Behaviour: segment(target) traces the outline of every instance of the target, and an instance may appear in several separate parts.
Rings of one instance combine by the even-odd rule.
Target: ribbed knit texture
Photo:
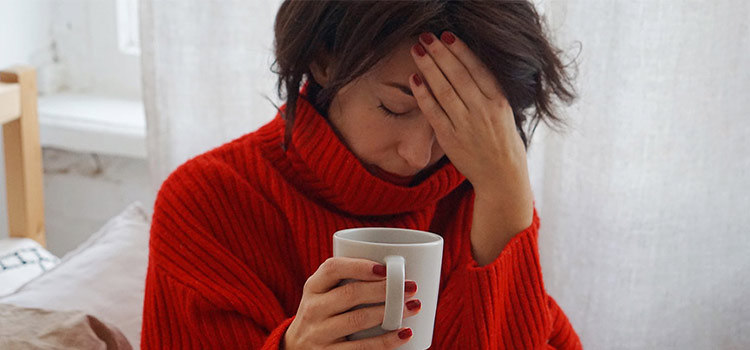
[[[141,343],[142,349],[278,349],[299,305],[304,283],[332,253],[332,233],[343,228],[381,226],[427,230],[443,235],[445,242],[439,297],[432,349],[581,349],[580,341],[561,309],[544,290],[537,247],[539,219],[535,210],[532,226],[516,235],[493,263],[479,267],[471,255],[470,236],[474,194],[471,186],[449,161],[444,163],[431,175],[411,187],[395,185],[371,175],[339,139],[323,117],[302,97],[297,106],[296,124],[289,150],[285,154],[280,147],[284,124],[279,116],[262,128],[181,164],[163,183],[156,200],[152,224]]]

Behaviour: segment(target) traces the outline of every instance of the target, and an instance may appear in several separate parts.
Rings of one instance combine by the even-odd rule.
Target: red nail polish
[[[423,56],[426,54],[425,50],[421,44],[418,43],[413,47],[418,56],[422,57]]]
[[[386,266],[379,264],[374,266],[373,265],[373,270],[372,270],[374,274],[384,277],[386,276]]]
[[[422,82],[422,81],[418,74],[414,74],[413,79],[414,82],[416,86],[421,86]]]
[[[420,36],[420,38],[424,43],[428,45],[432,43],[433,42],[433,38],[430,33],[422,33]]]
[[[413,310],[417,309],[421,307],[421,302],[417,299],[409,301],[405,304],[408,310]]]
[[[417,286],[416,282],[412,281],[406,281],[405,284],[405,292],[408,293],[412,293],[416,292],[417,288]]]
[[[406,328],[398,333],[398,337],[401,339],[406,339],[412,336],[412,331],[410,328]]]
[[[441,40],[447,44],[449,44],[449,45],[454,43],[456,39],[454,35],[451,33],[446,31],[441,34]]]

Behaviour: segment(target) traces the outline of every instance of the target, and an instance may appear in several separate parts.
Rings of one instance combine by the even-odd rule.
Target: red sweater
[[[304,284],[324,260],[332,256],[332,233],[343,228],[381,226],[427,230],[444,236],[445,244],[433,344],[432,349],[581,349],[581,345],[565,314],[544,289],[537,247],[539,220],[535,211],[532,225],[516,235],[494,262],[479,267],[471,255],[470,235],[474,190],[450,162],[446,162],[427,178],[412,187],[396,185],[371,175],[339,139],[323,117],[306,101],[300,98],[291,146],[286,153],[280,147],[284,124],[279,116],[262,128],[187,161],[173,172],[162,185],[156,200],[151,231],[149,262],[146,284],[141,347],[147,349],[277,349],[299,306]]]

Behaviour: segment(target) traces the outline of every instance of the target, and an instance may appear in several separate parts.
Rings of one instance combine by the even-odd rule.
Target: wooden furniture
[[[39,137],[39,126],[37,114],[37,94],[35,69],[27,66],[16,66],[0,71],[0,123],[3,127],[3,133],[9,231],[10,238],[30,238],[45,246],[42,154]]]

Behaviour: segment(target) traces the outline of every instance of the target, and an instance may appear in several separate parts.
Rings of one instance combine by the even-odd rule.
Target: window
[[[140,55],[139,28],[138,6],[139,0],[117,0],[117,9],[116,7],[117,19],[118,47],[124,53],[134,55]]]

